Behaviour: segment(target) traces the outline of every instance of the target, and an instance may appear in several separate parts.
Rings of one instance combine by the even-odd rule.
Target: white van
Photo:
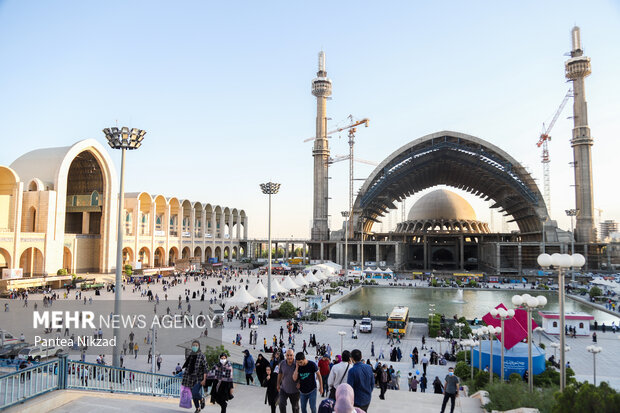
[[[64,350],[60,347],[55,345],[50,345],[46,347],[44,346],[33,346],[24,348],[20,350],[17,357],[22,360],[26,360],[30,357],[35,361],[39,361],[45,358],[58,356]]]

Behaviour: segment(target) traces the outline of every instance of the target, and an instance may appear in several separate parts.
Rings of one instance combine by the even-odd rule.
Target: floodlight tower
[[[583,55],[580,37],[580,29],[576,25],[572,30],[572,45],[571,58],[565,62],[565,75],[568,80],[572,81],[574,94],[573,115],[574,125],[571,143],[573,147],[576,209],[580,211],[576,221],[575,235],[578,241],[588,243],[596,241],[596,231],[594,223],[594,218],[591,148],[593,141],[590,135],[587,116],[587,105],[585,95],[585,78],[591,74],[590,58]]]
[[[329,236],[328,221],[328,162],[330,153],[327,138],[327,127],[326,104],[327,99],[332,93],[332,85],[331,81],[327,76],[325,65],[325,54],[322,50],[319,54],[317,76],[312,82],[312,93],[317,99],[316,132],[316,137],[313,148],[314,166],[313,218],[313,224],[311,232],[311,240],[328,240]]]

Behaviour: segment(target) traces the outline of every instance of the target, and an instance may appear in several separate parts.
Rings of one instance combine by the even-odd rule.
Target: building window
[[[553,323],[553,327],[556,328],[558,325],[557,321],[554,321]]]
[[[584,328],[584,323],[582,322],[580,323],[579,324],[579,328],[582,329]]]

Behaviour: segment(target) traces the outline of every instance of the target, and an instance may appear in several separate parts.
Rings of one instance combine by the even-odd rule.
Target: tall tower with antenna
[[[572,46],[571,57],[565,64],[565,77],[573,83],[573,92],[574,98],[573,113],[574,125],[571,143],[573,148],[574,160],[575,191],[576,209],[578,210],[576,222],[575,236],[578,241],[587,243],[596,241],[596,231],[594,223],[594,217],[591,148],[593,144],[587,117],[587,105],[585,95],[585,78],[591,74],[590,58],[583,55],[580,37],[580,29],[576,25],[572,30]]]
[[[326,104],[327,99],[332,93],[332,85],[331,81],[327,76],[325,64],[325,53],[321,51],[318,57],[318,69],[317,76],[312,82],[312,94],[317,98],[316,131],[316,137],[313,148],[314,168],[313,216],[313,223],[311,231],[311,240],[329,240],[328,213],[328,162],[330,153],[327,138],[327,127]]]

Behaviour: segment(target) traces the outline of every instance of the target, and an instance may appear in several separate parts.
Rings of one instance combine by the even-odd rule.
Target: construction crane
[[[349,114],[349,119],[352,123],[346,126],[335,129],[326,133],[326,137],[331,137],[329,136],[343,131],[349,129],[354,128],[363,124],[367,127],[368,127],[369,119],[365,118],[361,120],[357,121],[353,121],[353,117]],[[317,139],[317,137],[316,136],[304,140],[304,142],[309,142]]]
[[[550,159],[548,147],[548,143],[551,139],[550,133],[560,115],[567,103],[569,98],[572,97],[572,89],[569,89],[560,104],[547,128],[543,122],[542,132],[537,143],[537,146],[542,148],[541,162],[543,166],[544,197],[549,216],[551,213],[551,205],[550,182],[550,174],[549,167]]]
[[[353,165],[355,161],[371,165],[378,165],[377,163],[361,159],[354,159],[354,148],[356,127],[362,125],[368,128],[369,118],[364,118],[360,120],[355,120],[353,116],[349,114],[348,118],[351,124],[336,129],[327,133],[327,136],[346,130],[348,131],[349,154],[328,158],[328,164],[333,164],[333,163],[349,159],[349,208],[348,206],[349,215],[352,219],[353,188],[353,183],[354,179],[353,174],[354,169]],[[350,225],[347,225],[346,236],[349,237]],[[315,140],[316,137],[304,140],[304,142]]]

